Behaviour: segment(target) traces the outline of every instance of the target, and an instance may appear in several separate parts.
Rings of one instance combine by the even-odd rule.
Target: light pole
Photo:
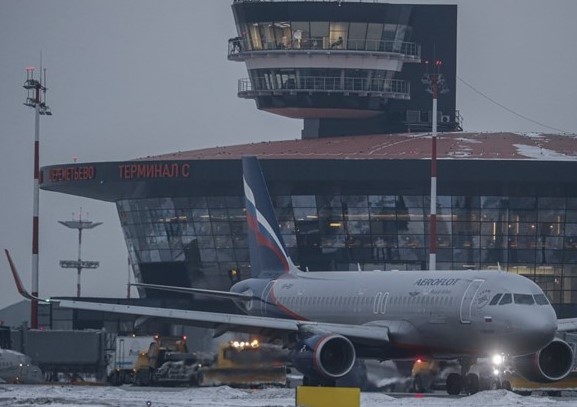
[[[46,71],[41,68],[38,80],[34,78],[34,67],[26,67],[27,78],[23,86],[27,91],[27,97],[24,105],[35,109],[35,131],[34,154],[34,181],[33,204],[32,268],[32,296],[37,297],[38,295],[39,275],[38,271],[39,261],[39,182],[40,175],[39,158],[39,149],[40,115],[47,115],[51,117],[52,113],[46,102]],[[31,304],[31,315],[30,324],[32,329],[38,329],[38,302],[34,299]]]
[[[102,224],[102,222],[95,222],[82,220],[82,214],[80,213],[78,222],[74,220],[70,221],[58,221],[63,225],[69,228],[78,230],[78,260],[61,260],[59,265],[63,268],[73,268],[77,270],[77,297],[81,297],[81,273],[82,269],[95,269],[99,267],[99,261],[85,261],[81,260],[82,230],[85,229],[92,229]]]
[[[444,78],[440,72],[442,63],[440,59],[436,59],[434,65],[432,72],[428,72],[423,75],[422,81],[427,87],[427,91],[432,94],[432,143],[431,166],[431,186],[430,209],[430,220],[429,257],[429,270],[436,270],[436,222],[437,178],[437,103],[438,93],[446,93],[448,90],[446,86]],[[425,62],[428,67],[428,60]]]

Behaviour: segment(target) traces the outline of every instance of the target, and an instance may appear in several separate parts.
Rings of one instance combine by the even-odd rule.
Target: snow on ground
[[[168,388],[106,387],[58,385],[0,385],[0,406],[34,407],[44,405],[55,407],[176,407],[192,406],[247,407],[291,407],[295,405],[293,389],[240,390],[224,386],[212,388],[194,388],[190,389]],[[380,393],[361,393],[361,407],[401,407],[432,406],[455,407],[483,407],[487,406],[504,407],[567,407],[577,405],[577,400],[571,399],[521,396],[502,390],[482,392],[472,396],[457,399],[441,397],[416,397],[396,398]]]

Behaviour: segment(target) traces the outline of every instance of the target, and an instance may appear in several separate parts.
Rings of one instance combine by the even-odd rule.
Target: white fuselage
[[[557,327],[555,311],[546,300],[540,305],[535,302],[535,296],[545,298],[541,289],[529,279],[510,273],[495,271],[360,271],[356,272],[311,272],[285,275],[268,283],[261,295],[266,301],[252,306],[247,312],[254,315],[282,317],[321,322],[388,326],[391,349],[382,349],[383,355],[370,354],[386,358],[390,355],[446,357],[471,356],[484,356],[497,352],[517,356],[535,352],[547,345],[553,338]],[[491,304],[497,294],[510,294],[511,302]]]
[[[0,349],[0,379],[8,383],[39,383],[43,381],[43,375],[40,369],[36,366],[32,364],[29,357],[21,353],[10,350]]]

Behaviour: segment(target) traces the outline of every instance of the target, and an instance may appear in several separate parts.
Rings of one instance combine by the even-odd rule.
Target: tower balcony
[[[347,77],[300,76],[296,78],[288,78],[284,82],[272,81],[266,77],[257,77],[252,80],[248,78],[238,79],[238,96],[247,99],[254,99],[260,96],[269,96],[274,95],[278,96],[304,94],[312,95],[316,93],[331,94],[340,94],[345,96],[378,97],[389,99],[404,100],[410,100],[410,83],[404,80],[392,79],[374,79]]]
[[[401,62],[421,63],[421,46],[415,42],[391,41],[360,39],[351,39],[343,40],[342,36],[336,39],[328,37],[313,37],[301,40],[265,42],[261,44],[252,44],[241,37],[235,37],[228,40],[228,60],[243,62],[259,57],[290,55],[294,57],[301,55],[325,55],[330,54],[348,56],[356,56],[385,58],[397,60]]]

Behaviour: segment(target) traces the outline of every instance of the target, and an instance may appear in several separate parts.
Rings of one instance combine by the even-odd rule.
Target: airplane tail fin
[[[284,273],[295,273],[297,269],[287,252],[281,233],[260,165],[256,157],[250,156],[242,159],[246,210],[250,258],[253,277],[264,278],[273,278]]]

